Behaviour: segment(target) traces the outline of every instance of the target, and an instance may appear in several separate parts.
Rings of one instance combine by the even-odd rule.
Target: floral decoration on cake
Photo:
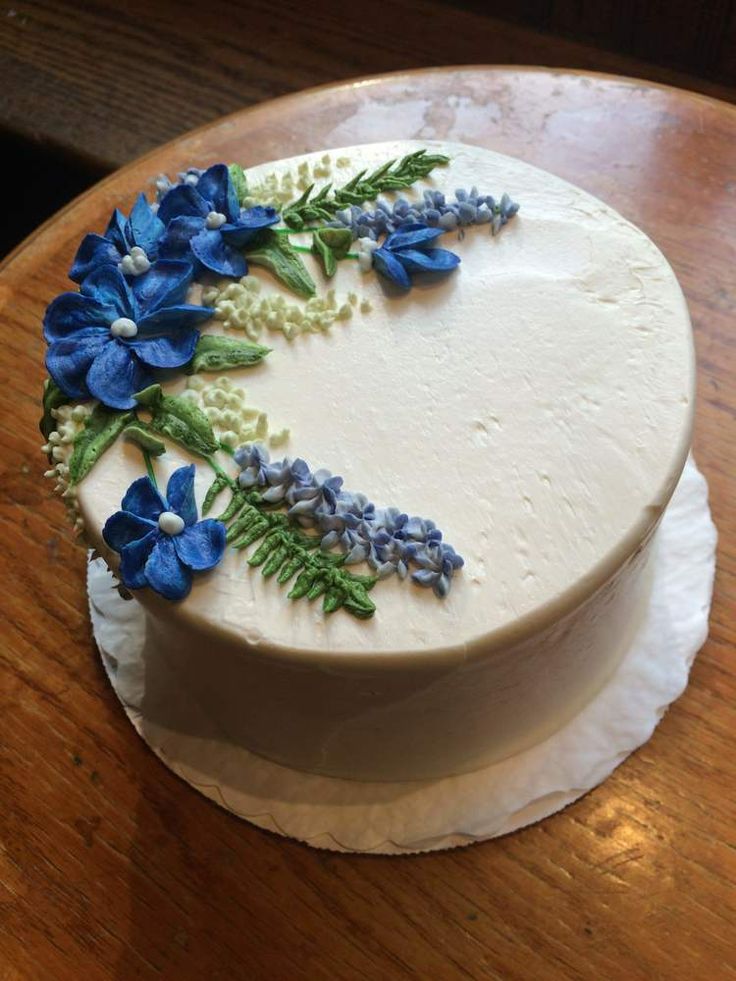
[[[298,458],[271,459],[265,440],[275,447],[288,438],[289,430],[269,435],[265,415],[223,376],[211,383],[194,383],[198,375],[260,365],[272,350],[257,342],[265,331],[279,331],[290,341],[305,331],[319,333],[371,306],[350,291],[341,301],[332,286],[320,291],[299,254],[312,254],[327,285],[343,262],[354,262],[366,275],[377,274],[396,293],[407,293],[420,278],[429,284],[456,271],[460,257],[439,243],[450,233],[462,238],[469,227],[486,225],[495,235],[519,210],[512,200],[460,189],[452,199],[430,185],[414,201],[397,194],[425,182],[449,158],[420,150],[336,186],[332,180],[316,187],[331,171],[329,155],[312,167],[302,162],[296,179],[274,173],[252,187],[241,166],[221,164],[157,179],[154,201],[141,192],[127,217],[116,208],[104,233],[84,236],[68,274],[79,288],[56,297],[48,306],[43,325],[47,348],[42,427],[53,476],[80,529],[74,490],[113,442],[122,437],[140,446],[144,474],[132,484],[103,530],[104,541],[120,556],[118,575],[127,589],[151,588],[172,602],[186,597],[196,576],[215,568],[228,548],[248,552],[248,565],[289,588],[288,598],[321,599],[326,615],[341,608],[361,619],[372,616],[376,608],[369,593],[378,582],[393,575],[445,597],[463,561],[432,520],[409,515],[394,506],[377,506],[362,493],[345,489],[343,479]],[[167,441],[177,442],[214,474],[199,517],[194,497],[195,464],[177,469],[163,494],[158,486],[154,460],[166,452]],[[281,293],[261,294],[262,285],[249,273],[252,266],[265,269],[298,299],[289,304]],[[167,394],[162,385],[180,374],[192,376],[182,395]],[[217,519],[206,517],[223,494],[228,503]],[[218,332],[217,325],[244,332],[245,340]]]

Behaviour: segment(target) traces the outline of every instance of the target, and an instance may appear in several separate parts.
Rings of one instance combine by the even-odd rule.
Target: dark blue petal
[[[177,555],[174,544],[174,538],[162,534],[157,540],[146,563],[144,571],[146,580],[149,586],[167,599],[174,601],[182,599],[187,596],[190,591],[193,577],[191,570],[182,564]]]
[[[163,222],[152,210],[144,194],[140,193],[137,199],[125,227],[126,239],[130,247],[137,246],[143,249],[151,261],[156,257],[158,241],[165,230]]]
[[[133,348],[141,362],[153,368],[172,368],[179,367],[190,361],[194,354],[200,332],[190,329],[183,329],[170,336],[159,336],[148,338],[137,338],[128,342],[129,347]]]
[[[165,194],[159,206],[157,214],[160,220],[167,226],[173,219],[183,216],[197,216],[204,219],[211,209],[202,196],[195,187],[187,184],[181,184],[175,186]]]
[[[172,220],[159,243],[159,257],[170,259],[188,259],[192,261],[190,242],[193,236],[204,230],[205,224],[203,217],[182,216]]]
[[[76,293],[67,292],[56,297],[49,305],[44,316],[43,327],[44,337],[49,343],[71,337],[78,332],[94,328],[108,330],[111,321],[107,309],[92,298]]]
[[[460,262],[460,258],[448,250],[438,248],[421,251],[410,249],[402,250],[398,255],[402,264],[408,271],[448,272],[456,268]]]
[[[373,265],[380,274],[389,279],[401,287],[406,289],[410,288],[411,284],[408,274],[397,258],[385,248],[379,248],[373,252]]]
[[[159,536],[157,531],[153,531],[144,537],[124,547],[120,553],[121,557],[119,568],[119,574],[124,585],[131,589],[144,588],[147,584],[145,573],[146,564]]]
[[[211,210],[223,214],[230,221],[236,221],[240,208],[237,196],[230,176],[228,167],[224,164],[220,163],[210,167],[200,176],[196,186],[198,193],[212,205]]]
[[[184,329],[191,329],[198,324],[210,319],[214,313],[213,308],[184,304],[160,309],[138,321],[138,340],[158,336],[172,336]]]
[[[90,396],[86,380],[87,374],[94,360],[101,352],[104,345],[112,340],[108,328],[93,328],[84,329],[69,337],[52,343],[47,350],[46,359],[46,367],[51,377],[67,396],[73,399],[84,399]]]
[[[104,237],[109,240],[118,250],[122,256],[129,251],[129,244],[126,240],[125,228],[126,224],[125,217],[117,207],[112,214]]]
[[[148,476],[144,476],[137,479],[131,484],[122,500],[121,505],[122,510],[133,513],[139,517],[157,523],[160,514],[167,509],[166,503],[158,490],[153,484]]]
[[[192,276],[192,269],[190,263],[168,260],[160,260],[153,264],[147,272],[133,278],[130,285],[139,307],[139,316],[141,317],[161,307],[170,307],[184,302]]]
[[[123,275],[116,266],[104,265],[93,270],[83,281],[80,288],[82,294],[95,300],[105,311],[109,323],[120,317],[132,318],[135,322],[139,316],[136,301]]]
[[[139,540],[158,528],[156,522],[142,517],[132,512],[123,510],[115,513],[108,519],[103,528],[103,537],[108,546],[118,552],[131,543]]]
[[[92,363],[86,377],[87,385],[91,394],[110,407],[120,409],[134,408],[137,404],[132,395],[153,383],[153,376],[150,370],[138,360],[133,350],[121,340],[114,338],[103,347]]]
[[[94,269],[98,266],[105,264],[117,265],[123,257],[114,243],[102,236],[92,233],[85,236],[78,249],[68,276],[74,281],[79,283]]]
[[[261,229],[277,223],[280,219],[274,208],[257,206],[252,208],[241,211],[240,216],[235,223],[222,225],[219,231],[229,246],[241,248],[254,238]]]
[[[247,262],[243,256],[225,242],[219,230],[211,230],[205,229],[191,239],[190,246],[193,254],[206,268],[220,275],[239,278],[245,276],[248,270]]]
[[[435,227],[429,227],[421,223],[410,223],[402,226],[401,231],[390,235],[384,243],[384,247],[394,251],[398,249],[418,247],[431,242],[444,233],[444,229]]]
[[[180,515],[188,526],[193,525],[197,520],[197,510],[194,492],[194,483],[195,469],[194,465],[188,465],[177,469],[170,477],[167,487],[166,496],[169,509]]]
[[[221,522],[211,519],[206,519],[190,527],[173,539],[175,548],[178,556],[183,563],[194,571],[205,571],[211,569],[221,561],[226,545],[226,528]]]

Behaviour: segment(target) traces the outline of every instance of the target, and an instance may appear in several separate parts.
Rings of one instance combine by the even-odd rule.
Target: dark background
[[[572,0],[381,0],[358,2],[327,0],[208,0],[167,0],[82,3],[43,1],[2,3],[0,19],[0,144],[4,166],[4,219],[0,236],[1,256],[65,203],[115,168],[185,131],[228,112],[310,86],[368,74],[447,64],[528,64],[615,72],[684,87],[733,101],[736,90],[736,0],[599,0],[595,3]]]

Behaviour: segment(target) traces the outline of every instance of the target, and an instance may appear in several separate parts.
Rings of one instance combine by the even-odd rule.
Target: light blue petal
[[[439,573],[426,569],[422,569],[412,573],[411,578],[418,585],[426,588],[427,587],[432,587],[439,577]]]
[[[124,585],[131,589],[138,589],[146,586],[145,567],[154,546],[159,536],[157,531],[151,531],[148,535],[123,547],[120,554],[121,558],[119,568],[120,577]]]
[[[51,344],[46,353],[46,367],[53,380],[66,395],[73,399],[89,399],[90,393],[85,379],[92,363],[101,351],[102,347],[111,340],[109,332],[106,328],[87,328],[69,337]]]
[[[195,571],[207,571],[217,565],[222,559],[226,545],[226,529],[222,523],[213,519],[206,519],[186,529],[179,535],[173,538],[174,547],[179,558],[186,566]]]
[[[145,578],[149,586],[165,598],[174,601],[180,600],[187,596],[190,591],[192,582],[192,572],[179,559],[174,545],[175,539],[169,536],[163,535],[158,537],[145,565],[144,572]]]
[[[97,234],[92,233],[86,235],[79,246],[69,273],[70,279],[79,283],[97,267],[106,264],[117,265],[123,256],[114,243],[104,237]]]
[[[154,486],[148,476],[144,476],[135,480],[128,489],[121,503],[121,509],[149,521],[157,523],[160,514],[166,509],[166,503],[158,490]]]
[[[120,409],[135,408],[137,404],[132,395],[153,383],[153,376],[149,369],[139,361],[132,349],[119,339],[113,338],[110,343],[106,344],[92,362],[86,377],[87,386],[91,394],[110,407]]]
[[[171,476],[167,486],[166,497],[169,509],[180,515],[188,527],[197,522],[197,509],[194,492],[195,468],[192,464],[178,468]]]
[[[205,268],[220,275],[238,278],[245,276],[248,270],[247,263],[243,255],[227,244],[219,230],[212,230],[204,229],[191,239],[190,244],[192,252]]]
[[[124,547],[146,536],[157,529],[156,522],[129,511],[123,510],[115,513],[108,519],[103,528],[103,537],[108,546],[120,553]]]

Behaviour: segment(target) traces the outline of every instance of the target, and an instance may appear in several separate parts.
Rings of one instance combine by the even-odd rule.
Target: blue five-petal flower
[[[404,289],[409,289],[412,284],[411,274],[419,272],[446,273],[456,268],[461,259],[449,250],[431,247],[433,242],[444,233],[444,228],[432,227],[418,222],[405,225],[400,230],[388,236],[382,246],[373,252],[373,264],[379,273]]]
[[[69,276],[73,281],[80,283],[93,271],[101,265],[113,265],[134,276],[144,273],[158,257],[159,241],[165,230],[164,224],[152,209],[142,192],[138,197],[128,219],[116,208],[112,215],[104,236],[92,233],[85,236],[77,251]]]
[[[129,590],[149,587],[169,600],[180,600],[187,596],[191,588],[194,572],[210,570],[221,561],[226,547],[226,528],[221,522],[211,519],[199,520],[194,495],[194,465],[178,468],[169,480],[164,498],[147,475],[132,483],[121,502],[121,509],[108,519],[103,529],[103,537],[108,546],[120,554],[119,576]]]
[[[201,266],[219,275],[238,278],[246,275],[248,270],[247,262],[241,251],[263,229],[278,222],[279,216],[274,208],[258,206],[241,210],[227,165],[215,163],[199,177],[196,186],[185,183],[177,185],[165,194],[159,205],[158,216],[166,226],[166,231],[160,243],[160,255],[167,258],[188,260],[197,268]]]
[[[49,345],[46,358],[49,375],[70,399],[96,398],[109,407],[126,410],[135,406],[134,394],[153,382],[155,369],[181,367],[193,357],[199,333],[195,326],[213,316],[212,308],[190,305],[184,302],[192,276],[191,266],[183,262],[159,260],[148,272],[134,278],[129,284],[116,266],[100,265],[82,283],[80,293],[62,293],[48,306],[44,320],[44,335]]]

